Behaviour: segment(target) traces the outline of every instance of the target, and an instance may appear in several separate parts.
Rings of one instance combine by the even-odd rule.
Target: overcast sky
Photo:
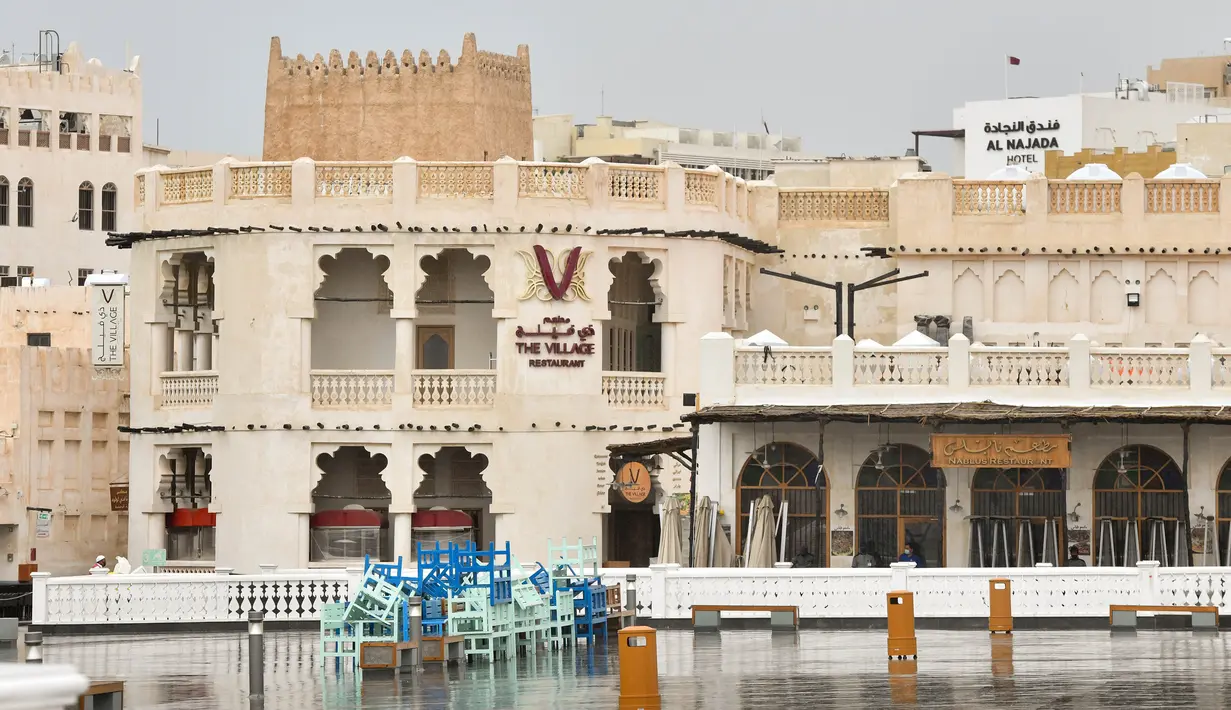
[[[1021,57],[1010,78],[1013,95],[1052,95],[1076,92],[1084,70],[1086,90],[1110,90],[1118,73],[1144,78],[1145,66],[1166,57],[1221,53],[1223,37],[1231,37],[1231,0],[1183,0],[1161,4],[1139,0],[1039,0],[1016,2],[846,0],[702,1],[629,0],[593,3],[533,0],[351,2],[307,0],[62,0],[5,3],[0,44],[33,53],[39,28],[51,28],[109,66],[122,64],[126,47],[142,57],[145,98],[145,141],[154,142],[155,118],[161,122],[161,143],[169,147],[260,155],[262,139],[264,90],[270,36],[279,35],[286,55],[376,50],[448,51],[456,61],[464,32],[475,31],[480,49],[512,54],[520,42],[530,45],[534,104],[540,114],[573,113],[579,122],[600,114],[600,91],[605,91],[605,112],[621,119],[648,118],[694,127],[759,131],[762,113],[771,130],[803,136],[806,151],[834,155],[900,154],[912,144],[911,129],[951,128],[952,108],[966,101],[1003,97],[1005,55]],[[949,148],[933,138],[921,151],[939,167],[947,167]]]

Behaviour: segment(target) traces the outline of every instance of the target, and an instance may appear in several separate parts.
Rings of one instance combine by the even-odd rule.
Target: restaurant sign
[[[1014,468],[1018,467],[1039,468],[1068,468],[1071,463],[1071,437],[1067,435],[1017,435],[933,434],[931,442],[932,456],[932,466],[939,468]]]

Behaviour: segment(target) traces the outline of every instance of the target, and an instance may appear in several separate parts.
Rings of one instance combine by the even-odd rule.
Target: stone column
[[[735,404],[735,352],[734,339],[728,334],[721,331],[704,335],[701,340],[699,390],[700,404],[704,406],[718,404]]]
[[[175,371],[180,372],[185,372],[192,371],[193,367],[193,357],[192,353],[193,335],[192,330],[186,327],[176,326],[174,333],[174,344],[175,348],[174,367]]]
[[[396,394],[404,395],[412,392],[412,375],[415,364],[414,321],[409,318],[396,318],[395,323],[395,371],[394,388]]]
[[[167,324],[160,322],[155,322],[147,324],[151,331],[151,347],[150,357],[151,369],[151,395],[161,394],[161,374],[165,371],[169,344],[169,334]]]
[[[407,512],[391,513],[393,532],[393,549],[389,557],[389,561],[396,561],[399,556],[404,556],[406,560],[412,560],[414,552],[412,548],[412,513]]]

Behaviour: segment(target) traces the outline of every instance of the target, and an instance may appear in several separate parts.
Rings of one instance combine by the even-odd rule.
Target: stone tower
[[[279,37],[272,37],[268,70],[263,158],[268,161],[290,161],[304,156],[323,161],[388,161],[405,155],[420,161],[492,161],[506,155],[516,159],[533,160],[532,114],[529,51],[527,45],[519,45],[516,57],[479,51],[473,33],[464,36],[462,54],[455,65],[443,49],[434,63],[425,49],[415,58],[408,49],[398,57],[388,50],[381,59],[371,50],[363,61],[353,50],[345,63],[339,50],[332,50],[327,59],[318,54],[310,61],[301,54],[292,60],[283,56]]]

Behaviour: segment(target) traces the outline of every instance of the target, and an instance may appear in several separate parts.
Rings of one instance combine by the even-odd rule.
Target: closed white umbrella
[[[753,516],[753,530],[751,542],[745,558],[745,567],[752,568],[772,568],[775,560],[774,541],[775,535],[774,506],[770,496],[766,495],[757,501]]]
[[[673,495],[666,499],[663,514],[660,535],[660,544],[657,561],[661,564],[682,564],[680,529],[681,525],[680,504],[679,499]]]
[[[692,519],[692,537],[694,541],[694,567],[708,567],[710,543],[709,542],[712,519],[712,513],[711,502],[709,496],[703,496],[698,504],[694,508]]]
[[[716,531],[714,543],[714,560],[713,567],[718,568],[728,568],[736,566],[735,553],[730,541],[723,527],[719,525]]]

